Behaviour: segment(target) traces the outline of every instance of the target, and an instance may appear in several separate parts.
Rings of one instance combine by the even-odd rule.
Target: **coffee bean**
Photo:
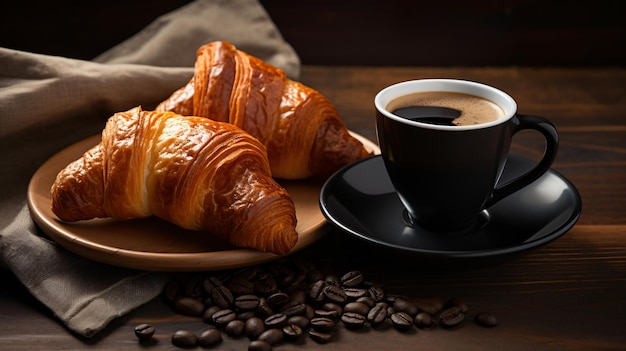
[[[266,300],[270,307],[274,309],[281,307],[281,306],[289,301],[289,297],[290,296],[285,293],[281,292],[277,292],[267,297]]]
[[[273,315],[268,317],[264,320],[265,325],[268,329],[271,328],[281,328],[285,325],[286,325],[288,317],[285,314],[281,313],[277,313]]]
[[[298,301],[292,301],[283,306],[283,307],[280,312],[286,315],[289,317],[296,315],[304,315],[306,311],[306,306],[305,304]]]
[[[317,317],[312,319],[311,318],[310,324],[312,329],[313,329],[317,331],[327,333],[331,332],[334,328],[335,324],[332,319],[328,318],[321,317]]]
[[[308,328],[310,325],[310,320],[304,316],[293,316],[288,319],[287,324],[291,324],[299,326],[303,330]]]
[[[414,320],[415,325],[419,328],[422,329],[428,329],[432,327],[433,323],[432,316],[429,314],[425,312],[421,312],[416,315],[416,316]]]
[[[367,305],[361,302],[350,302],[345,305],[343,310],[345,311],[343,312],[350,312],[357,313],[363,316],[367,315],[370,309]]]
[[[461,308],[457,306],[453,306],[442,311],[439,317],[439,322],[442,326],[447,328],[451,328],[455,327],[459,325],[463,322],[465,318],[465,314]]]
[[[224,330],[226,334],[232,337],[239,337],[243,335],[245,330],[245,323],[244,321],[235,319],[231,321],[225,326]]]
[[[223,309],[213,314],[211,318],[216,325],[224,326],[228,324],[230,321],[235,320],[236,315],[235,312],[229,309]]]
[[[326,310],[316,309],[315,311],[314,318],[319,317],[324,318],[328,318],[333,320],[337,319],[340,315],[340,313],[336,310]]]
[[[333,285],[327,285],[323,290],[325,297],[332,301],[340,303],[342,303],[346,302],[347,298],[346,294],[342,289],[337,286]]]
[[[331,312],[334,311],[336,312],[335,317],[336,317],[340,316],[343,312],[343,307],[340,305],[336,303],[330,302],[326,302],[328,303],[324,303],[321,307],[322,310],[329,311]]]
[[[366,324],[367,320],[365,316],[361,314],[353,312],[346,312],[341,316],[341,320],[346,327],[348,328],[355,329],[364,327]]]
[[[252,340],[256,340],[260,334],[262,334],[266,329],[263,320],[257,317],[253,317],[245,321],[245,332],[247,337]]]
[[[272,348],[271,344],[265,341],[259,340],[255,340],[250,343],[248,347],[248,351],[270,351],[273,349]]]
[[[373,286],[368,288],[368,292],[370,296],[374,301],[378,302],[383,301],[385,297],[385,293],[382,287],[378,286]]]
[[[400,312],[404,312],[412,316],[413,317],[417,315],[418,311],[418,306],[413,303],[407,300],[399,299],[398,299],[394,301],[393,306],[394,310]]]
[[[395,328],[401,331],[406,331],[412,328],[414,322],[412,317],[408,314],[404,312],[394,312],[396,313],[391,314],[390,318]]]
[[[364,296],[357,299],[356,302],[359,302],[364,304],[369,308],[373,308],[371,307],[375,306],[376,302],[372,297],[368,296]]]
[[[236,319],[239,320],[245,321],[253,317],[256,317],[257,315],[256,311],[254,310],[251,310],[247,311],[242,311],[237,313],[236,315]]]
[[[198,343],[198,338],[193,332],[186,330],[178,330],[172,335],[171,339],[172,345],[179,347],[195,347]]]
[[[211,298],[216,305],[224,309],[229,308],[233,304],[234,300],[232,293],[226,286],[221,285],[214,288],[211,294]]]
[[[341,284],[340,278],[337,275],[333,274],[328,274],[324,279],[327,285],[330,285],[339,287]]]
[[[320,344],[325,344],[329,342],[331,340],[332,336],[330,333],[326,332],[319,331],[314,329],[310,329],[312,330],[309,330],[309,337],[316,342]]]
[[[214,323],[213,319],[212,318],[213,314],[214,314],[222,309],[221,308],[217,306],[211,306],[205,310],[202,318],[203,322],[208,323]]]
[[[347,298],[351,300],[356,300],[361,297],[368,296],[368,290],[363,288],[351,288],[347,287],[343,289],[343,290]]]
[[[497,319],[494,315],[487,313],[482,312],[477,314],[475,318],[475,322],[479,325],[485,327],[494,327],[498,325]]]
[[[270,345],[274,345],[280,342],[284,339],[284,335],[281,327],[281,329],[271,328],[273,329],[268,329],[259,335],[258,339],[257,340],[265,341],[269,343]]]
[[[257,309],[258,313],[261,317],[267,317],[274,314],[275,313],[274,311],[267,302],[268,301],[264,298],[260,298],[259,300],[258,311]]]
[[[216,345],[222,341],[222,337],[221,333],[218,329],[212,328],[207,328],[200,333],[198,337],[198,344],[203,347],[208,347]]]
[[[382,304],[380,303],[371,308],[367,315],[367,319],[369,323],[375,326],[382,324],[386,319],[387,317],[387,307],[384,303]]]
[[[227,287],[235,296],[252,294],[254,291],[254,284],[249,280],[243,277],[232,277],[226,285]]]
[[[182,296],[177,298],[174,302],[173,308],[175,312],[185,315],[190,316],[200,316],[204,313],[205,307],[203,303],[199,300],[195,298],[184,296]]]
[[[327,285],[326,281],[322,280],[317,280],[311,287],[309,293],[309,297],[315,302],[319,302],[323,301],[325,297],[324,293],[324,289]]]
[[[282,328],[283,333],[285,338],[288,340],[293,341],[299,339],[303,334],[303,329],[299,326],[295,324],[288,324]]]
[[[440,312],[443,308],[443,304],[441,300],[442,299],[421,299],[414,301],[414,302],[418,308],[419,311],[422,311],[434,316]]]
[[[134,332],[140,342],[145,342],[151,339],[155,333],[155,329],[152,325],[143,323],[138,325],[134,328]]]
[[[210,295],[215,287],[223,285],[222,284],[222,282],[217,277],[211,276],[212,277],[208,277],[203,280],[203,287],[206,293]]]
[[[259,297],[253,295],[247,294],[249,295],[242,295],[237,297],[234,301],[234,303],[235,307],[241,310],[254,310],[258,308],[259,302]]]
[[[342,285],[346,287],[355,287],[359,285],[364,282],[364,277],[362,273],[360,271],[354,270],[356,271],[350,271],[343,275],[340,279]]]

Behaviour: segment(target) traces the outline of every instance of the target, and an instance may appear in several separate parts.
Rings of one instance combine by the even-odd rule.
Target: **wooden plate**
[[[57,153],[43,164],[32,177],[28,189],[27,200],[32,217],[38,226],[51,238],[60,245],[77,254],[96,261],[129,268],[154,271],[200,271],[230,269],[266,262],[280,258],[280,256],[249,249],[238,248],[204,233],[185,230],[155,217],[130,220],[96,219],[70,223],[60,221],[52,212],[50,208],[51,200],[50,189],[58,172],[101,140],[99,134],[76,143]],[[327,232],[326,221],[319,208],[319,194],[323,184],[311,181],[280,181],[291,195],[295,204],[298,223],[296,228],[299,234],[298,243],[292,252],[296,252],[316,241]],[[355,133],[351,133],[370,150],[378,154],[378,146],[371,141]]]

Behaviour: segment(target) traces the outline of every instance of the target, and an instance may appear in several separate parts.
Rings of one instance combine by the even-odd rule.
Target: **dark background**
[[[295,48],[303,64],[314,65],[416,65],[439,66],[513,65],[536,66],[623,66],[626,62],[626,1],[618,0],[571,1],[501,0],[474,1],[470,0],[424,1],[385,0],[377,1],[336,0],[260,0],[287,41]],[[84,59],[90,59],[135,34],[157,17],[190,2],[186,0],[84,1],[27,1],[4,1],[0,8],[0,46],[27,51]]]

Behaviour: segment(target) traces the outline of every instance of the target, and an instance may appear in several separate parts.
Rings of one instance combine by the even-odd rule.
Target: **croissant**
[[[171,112],[144,111],[138,107],[128,111],[117,113],[108,120],[102,134],[102,141],[59,172],[51,189],[53,211],[62,221],[75,221],[101,217],[108,217],[124,219],[156,216],[186,229],[209,232],[226,240],[238,247],[246,247],[285,256],[297,243],[295,207],[287,191],[272,178],[264,146],[256,139],[236,126],[199,117],[184,117]]]
[[[198,49],[194,75],[187,85],[179,89],[156,107],[156,111],[171,111],[186,115],[200,116],[233,124],[249,132],[266,146],[272,173],[275,178],[298,179],[313,177],[326,178],[340,168],[370,154],[358,140],[351,136],[335,107],[320,93],[298,82],[288,79],[283,71],[257,58],[238,50],[228,42],[218,41],[203,46]]]

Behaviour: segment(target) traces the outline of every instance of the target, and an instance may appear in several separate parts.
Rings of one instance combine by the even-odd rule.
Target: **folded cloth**
[[[187,82],[192,77],[196,50],[203,44],[216,40],[227,40],[243,50],[284,69],[291,78],[296,79],[299,72],[299,60],[292,48],[286,43],[261,5],[255,0],[197,0],[156,20],[136,35],[98,57],[93,62],[29,53],[0,47],[0,180],[0,265],[12,271],[30,292],[53,312],[68,329],[81,336],[90,337],[105,328],[111,320],[123,315],[158,295],[169,278],[169,273],[145,272],[111,266],[91,261],[67,251],[43,237],[32,220],[26,204],[27,187],[31,176],[44,161],[64,147],[86,137],[100,132],[110,114],[140,105],[149,110]]]

